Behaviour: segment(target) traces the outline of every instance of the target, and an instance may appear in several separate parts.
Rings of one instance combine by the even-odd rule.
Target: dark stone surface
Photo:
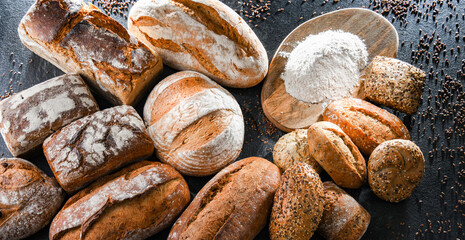
[[[419,39],[427,33],[429,38],[435,30],[435,37],[427,51],[433,53],[432,43],[439,37],[448,47],[446,52],[440,54],[441,60],[437,65],[422,59],[412,63],[429,73],[431,67],[434,73],[432,78],[427,79],[423,102],[418,113],[411,116],[395,113],[401,118],[411,131],[412,140],[418,144],[424,153],[426,161],[426,170],[423,180],[411,197],[397,204],[389,203],[377,198],[366,183],[361,189],[347,191],[365,207],[372,216],[371,223],[363,239],[465,239],[462,225],[465,221],[464,212],[465,191],[463,187],[465,171],[464,164],[464,135],[448,134],[449,129],[460,129],[460,123],[453,121],[454,114],[437,116],[433,119],[429,113],[436,113],[463,100],[454,97],[464,89],[442,91],[457,75],[457,71],[461,70],[465,47],[459,27],[465,27],[463,3],[456,0],[444,4],[429,8],[430,1],[422,1],[410,2],[412,9],[416,7],[424,13],[422,17],[409,11],[406,17],[407,24],[400,22],[401,18],[393,19],[396,15],[392,13],[386,14],[387,19],[391,20],[398,31],[400,41],[398,59],[411,62],[412,50],[418,50]],[[0,90],[2,94],[11,89],[16,92],[63,73],[55,67],[34,54],[21,44],[17,32],[17,27],[21,18],[34,0],[0,0]],[[325,3],[321,0],[271,0],[271,9],[261,14],[268,19],[262,20],[254,19],[249,23],[263,43],[270,59],[283,39],[298,25],[311,18],[340,8],[355,7],[373,8],[370,2],[361,0],[329,2]],[[276,129],[265,119],[260,104],[261,85],[248,89],[229,89],[237,99],[242,108],[246,125],[245,145],[239,159],[250,156],[258,156],[272,160],[272,149],[279,136],[285,134]],[[202,178],[186,177],[193,197],[211,177]],[[52,175],[43,154],[27,158],[50,175]],[[242,13],[245,18],[246,10],[250,15],[250,6],[244,5],[232,0],[224,0],[226,4]],[[48,227],[47,227],[29,239],[48,239]],[[268,226],[259,235],[256,239],[269,239]],[[11,156],[4,143],[0,141],[0,151],[6,156]],[[169,233],[168,229],[150,239],[165,239]],[[126,20],[121,16],[112,15],[126,26]],[[102,108],[111,106],[99,98],[99,103]],[[173,73],[171,69],[165,68],[163,77]],[[438,10],[436,25],[432,13],[434,9]],[[143,102],[136,107],[140,114],[143,106]],[[265,5],[256,0],[251,0],[253,4]],[[322,174],[322,180],[329,180],[328,175]],[[461,76],[456,83],[465,83]],[[463,50],[457,52],[457,46],[461,46]],[[444,63],[445,58],[449,59],[449,65]],[[432,103],[426,100],[432,95]],[[314,239],[322,239],[316,233]],[[444,74],[451,75],[448,81]],[[439,139],[433,142],[429,137]],[[455,52],[450,52],[451,47],[455,48]],[[457,41],[455,37],[457,31],[459,36]],[[437,99],[441,104],[435,105]]]

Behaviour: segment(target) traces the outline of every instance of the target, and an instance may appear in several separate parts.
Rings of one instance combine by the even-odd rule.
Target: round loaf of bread
[[[185,175],[196,176],[206,176],[217,172],[237,158],[241,151],[244,137],[244,123],[242,113],[239,105],[233,96],[226,90],[204,75],[196,72],[188,71],[182,71],[169,76],[157,84],[147,99],[144,109],[144,118],[150,136],[154,142],[156,153],[160,160],[169,164]]]
[[[322,168],[318,163],[312,156],[310,152],[308,147],[307,136],[307,129],[298,129],[298,130],[288,133],[282,136],[277,142],[274,147],[273,152],[273,161],[283,173],[294,164],[299,162],[303,162],[308,164],[318,173],[322,173]]]
[[[425,168],[425,162],[424,157],[420,149],[416,144],[409,140],[395,139],[380,144],[373,152],[369,159],[368,166],[368,174],[369,184],[374,193],[383,200],[391,202],[399,202],[409,197],[415,188],[420,182],[423,176]]]
[[[12,240],[25,238],[35,233],[47,225],[58,211],[64,199],[64,192],[59,186],[55,179],[48,176],[33,164],[25,160],[17,158],[5,158],[0,160],[0,240]]]

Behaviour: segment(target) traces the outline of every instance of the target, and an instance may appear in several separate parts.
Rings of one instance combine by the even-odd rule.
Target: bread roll
[[[268,60],[266,51],[260,41],[244,20],[230,8],[218,0],[139,0],[130,10],[128,23],[130,32],[152,49],[160,53],[164,63],[173,68],[180,70],[192,70],[201,72],[224,86],[243,88],[251,87],[258,84],[266,75],[268,68]]]
[[[187,184],[181,175],[168,165],[157,162],[142,161],[134,164],[114,174],[101,179],[79,192],[68,200],[65,205],[54,219],[51,225],[49,235],[50,240],[87,239],[144,239],[171,225],[190,200],[190,194]]]
[[[22,19],[18,28],[18,33],[23,44],[36,54],[52,63],[63,71],[69,73],[78,73],[82,75],[90,86],[104,97],[116,104],[134,104],[152,84],[155,76],[162,72],[161,58],[128,33],[126,29],[115,20],[102,13],[92,4],[88,5],[80,0],[37,0]]]
[[[143,121],[134,108],[124,105],[103,110],[78,120],[61,129],[46,139],[43,145],[44,153],[51,168],[60,184],[66,191],[71,193],[81,188],[100,177],[120,168],[128,163],[151,156],[154,150],[153,143],[147,134]]]
[[[25,238],[32,235],[47,225],[58,211],[64,200],[64,192],[59,186],[55,179],[49,177],[33,164],[25,160],[17,158],[2,158],[0,161],[0,240],[13,240]]]
[[[420,69],[400,60],[392,58],[380,56],[376,56],[366,68],[363,78],[363,90],[364,97],[376,103],[410,114],[416,112],[419,107],[421,102],[421,98],[426,77],[426,73]]]
[[[325,209],[320,223],[318,227],[318,233],[328,240],[357,240],[361,238],[367,230],[371,217],[369,213],[353,198],[343,190],[333,183],[328,181],[323,183],[325,200]]]
[[[322,169],[318,163],[312,156],[310,152],[308,147],[307,136],[307,129],[299,129],[292,132],[286,134],[281,137],[277,142],[274,147],[273,152],[273,158],[274,164],[276,164],[282,173],[296,163],[303,162],[309,164],[317,173],[321,173]]]
[[[254,238],[266,224],[271,208],[273,201],[273,196],[278,186],[280,179],[280,174],[279,170],[275,165],[263,158],[251,157],[236,162],[228,166],[213,177],[200,191],[172,228],[168,239],[173,240],[179,239],[200,240],[206,240],[210,239],[225,240],[229,239],[234,240],[238,239],[245,240]]]
[[[370,187],[377,196],[386,201],[393,202],[399,202],[409,197],[412,193],[415,187],[418,186],[423,176],[425,169],[425,162],[424,157],[419,147],[411,141],[399,139],[394,139],[396,140],[386,141],[377,147],[370,157],[368,164],[368,176]]]
[[[368,157],[378,145],[385,141],[393,139],[410,139],[409,133],[406,127],[399,118],[385,110],[363,100],[352,98],[347,98],[345,99],[337,100],[328,105],[323,114],[323,120],[334,123],[340,127],[351,139],[360,150],[363,153]]]
[[[309,149],[313,157],[320,165],[331,177],[335,183],[344,188],[358,188],[362,186],[366,179],[367,173],[365,160],[359,150],[346,134],[336,125],[330,122],[317,122],[308,128],[308,139]]]
[[[274,198],[274,202],[270,222],[270,236],[272,240],[279,239],[283,239],[306,240],[310,239],[317,228],[323,214],[324,204],[324,197],[323,186],[319,176],[312,167],[305,163],[296,163],[283,174],[282,179]]]
[[[1,101],[0,104],[0,131],[7,146],[13,156],[23,155],[32,152],[36,149],[40,149],[42,143],[47,137],[60,128],[75,120],[98,111],[99,107],[86,85],[80,76],[76,74],[68,74],[53,78],[22,91]]]
[[[156,152],[160,160],[171,165],[183,174],[194,176],[203,176],[215,173],[236,159],[241,152],[244,136],[244,124],[240,106],[229,92],[202,74],[190,71],[182,71],[169,76],[157,84],[149,96],[144,107],[144,119],[147,125],[148,131],[155,144]]]

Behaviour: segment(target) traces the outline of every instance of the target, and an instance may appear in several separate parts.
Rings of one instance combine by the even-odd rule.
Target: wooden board
[[[300,128],[306,128],[315,122],[319,120],[324,109],[323,104],[311,104],[297,100],[285,91],[284,81],[280,78],[287,61],[287,57],[294,48],[309,35],[316,34],[329,30],[340,30],[354,34],[360,37],[364,42],[367,47],[369,55],[369,62],[377,55],[392,57],[396,57],[398,46],[398,36],[396,31],[390,22],[380,15],[370,10],[359,8],[349,8],[328,13],[310,20],[302,24],[291,32],[280,45],[273,58],[270,65],[268,74],[264,82],[261,95],[261,102],[265,114],[272,123],[282,130],[288,132]],[[353,97],[361,97],[358,93],[358,89],[354,89],[354,93]]]

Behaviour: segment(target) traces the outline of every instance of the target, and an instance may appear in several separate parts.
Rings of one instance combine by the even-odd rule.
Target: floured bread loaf
[[[15,156],[23,155],[35,149],[40,147],[44,140],[51,134],[62,127],[75,120],[98,111],[99,109],[97,104],[86,85],[80,76],[76,74],[66,74],[46,81],[18,93],[0,102],[0,131],[7,146],[11,153]]]
[[[18,30],[20,38],[24,45],[41,57],[47,60],[65,72],[70,73],[76,72],[82,75],[90,86],[109,100],[116,104],[134,104],[143,94],[144,89],[149,89],[148,85],[153,82],[155,76],[161,72],[162,68],[161,58],[128,33],[126,29],[115,20],[100,12],[98,8],[84,3],[80,0],[37,0],[31,7],[19,24]]]
[[[153,139],[158,157],[164,162],[168,163],[184,174],[194,176],[203,176],[215,173],[236,159],[241,152],[244,136],[244,124],[241,109],[233,96],[220,86],[202,74],[190,71],[182,71],[169,76],[157,84],[149,96],[144,107],[144,119],[147,125],[149,135]]]
[[[201,72],[224,86],[244,88],[256,85],[265,77],[268,69],[268,61],[266,51],[258,38],[245,21],[229,7],[217,0],[139,0],[132,8],[129,14],[129,31],[148,46],[160,54],[164,63],[173,68],[181,70],[192,70]]]

